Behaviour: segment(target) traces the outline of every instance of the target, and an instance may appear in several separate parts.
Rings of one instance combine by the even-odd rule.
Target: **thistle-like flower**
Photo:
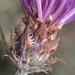
[[[13,62],[18,68],[18,69],[15,75],[24,75],[30,73],[43,71],[44,72],[51,71],[52,69],[52,65],[58,61],[58,58],[55,58],[55,60],[52,56],[55,52],[56,51],[58,46],[59,38],[55,38],[57,37],[57,33],[62,27],[64,25],[75,20],[75,0],[20,0],[22,6],[25,13],[25,17],[22,18],[20,22],[16,27],[13,31],[12,29],[11,38],[10,37],[11,41],[11,55],[10,57]]]

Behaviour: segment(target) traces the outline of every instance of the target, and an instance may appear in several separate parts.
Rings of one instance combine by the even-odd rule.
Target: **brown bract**
[[[13,52],[10,52],[15,54],[13,55],[12,53],[12,56],[15,60],[14,55],[17,59],[20,58],[22,56],[26,63],[26,60],[33,57],[33,54],[38,56],[39,58],[41,55],[45,55],[49,54],[51,55],[55,53],[57,49],[59,40],[59,37],[57,40],[56,36],[57,38],[57,33],[59,29],[58,26],[52,25],[51,26],[51,22],[52,20],[50,18],[46,20],[48,21],[43,22],[41,19],[37,18],[36,18],[35,22],[31,17],[31,16],[29,17],[23,17],[19,23],[13,31],[12,31],[10,39],[11,39],[11,49],[12,49],[11,51]]]

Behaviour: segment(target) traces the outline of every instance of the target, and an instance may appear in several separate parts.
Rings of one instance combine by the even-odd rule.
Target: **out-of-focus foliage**
[[[75,75],[75,22],[74,22],[70,23],[71,24],[65,26],[59,31],[59,35],[61,39],[60,40],[59,47],[56,53],[55,52],[55,56],[60,57],[58,58],[63,58],[67,63],[68,64],[64,64],[60,62],[59,62],[54,65],[54,69],[52,73],[49,74],[52,75]],[[19,0],[0,0],[0,26],[2,27],[6,40],[6,41],[8,44],[9,47],[10,45],[10,35],[12,27],[15,27],[19,21],[22,16],[23,18],[24,14],[22,10],[21,6],[19,2]],[[2,39],[0,34],[0,75],[12,75],[13,71],[14,71],[15,67],[8,58],[5,57],[3,61],[2,59],[3,55],[6,54],[6,50],[4,44],[2,43]],[[41,73],[39,74],[41,75]]]

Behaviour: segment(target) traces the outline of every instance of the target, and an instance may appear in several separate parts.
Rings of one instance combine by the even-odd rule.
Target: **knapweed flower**
[[[58,61],[58,58],[55,58],[55,60],[52,56],[55,52],[56,51],[58,46],[59,38],[56,38],[57,34],[57,33],[62,27],[64,25],[75,20],[75,0],[20,0],[20,1],[25,13],[25,17],[22,18],[20,22],[16,27],[13,31],[12,29],[11,38],[10,37],[11,41],[11,57],[10,57],[13,62],[18,68],[18,69],[15,75],[24,75],[28,73],[38,72],[42,71],[44,72],[51,71],[52,69],[52,65]]]

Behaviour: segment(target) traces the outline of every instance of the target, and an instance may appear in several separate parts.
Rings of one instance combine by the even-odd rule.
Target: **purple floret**
[[[44,21],[51,15],[53,19],[52,24],[54,25],[55,23],[55,25],[59,23],[60,22],[62,22],[63,25],[71,22],[75,20],[75,0],[20,0],[22,4],[24,10],[27,11],[28,11],[29,14],[36,18],[39,18],[43,20]]]

